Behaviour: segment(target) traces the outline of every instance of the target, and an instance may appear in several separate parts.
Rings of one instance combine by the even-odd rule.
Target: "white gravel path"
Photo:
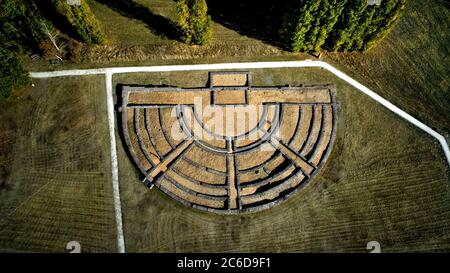
[[[287,68],[318,67],[325,69],[354,87],[361,92],[367,95],[382,105],[412,124],[421,129],[436,139],[441,145],[450,166],[450,150],[445,137],[435,131],[428,126],[407,113],[365,86],[331,65],[323,61],[305,60],[303,61],[260,62],[234,63],[200,64],[190,65],[151,66],[135,67],[116,67],[95,69],[77,70],[68,70],[45,72],[31,72],[31,78],[46,78],[72,76],[97,75],[105,75],[106,80],[107,108],[111,145],[112,177],[117,228],[117,232],[118,248],[120,253],[124,253],[125,249],[122,220],[122,216],[118,175],[118,169],[117,154],[115,134],[115,125],[112,78],[113,74],[151,72],[197,71],[207,70],[250,69]]]

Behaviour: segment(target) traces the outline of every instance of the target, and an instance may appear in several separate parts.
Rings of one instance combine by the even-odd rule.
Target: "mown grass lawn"
[[[254,0],[235,0],[225,5],[223,0],[209,1],[213,22],[212,27],[214,35],[212,45],[205,47],[187,46],[176,40],[164,36],[170,26],[176,24],[176,3],[172,0],[141,0],[135,1],[142,9],[141,16],[132,11],[124,11],[113,4],[121,1],[88,0],[92,9],[104,27],[110,42],[108,46],[84,48],[78,55],[78,63],[68,62],[61,66],[51,67],[44,63],[29,62],[29,67],[35,70],[140,65],[179,64],[230,62],[316,59],[311,55],[290,53],[277,46],[272,37],[276,32],[277,20],[272,20],[270,16],[277,13],[253,6],[253,12],[248,12]],[[450,130],[450,84],[448,68],[450,64],[450,40],[448,30],[450,26],[450,12],[447,5],[442,1],[434,0],[428,1],[410,0],[403,16],[390,35],[376,47],[365,53],[330,53],[323,55],[323,59],[343,70],[416,117],[444,134],[448,134]]]
[[[150,191],[141,184],[138,173],[127,156],[119,138],[119,177],[122,193],[126,246],[129,251],[168,252],[296,252],[300,251],[365,252],[368,241],[380,241],[383,252],[418,251],[448,251],[450,234],[450,190],[448,166],[439,146],[430,137],[324,70],[310,69],[270,69],[253,71],[254,85],[269,85],[333,83],[337,85],[337,99],[339,103],[337,137],[333,151],[323,170],[306,189],[280,205],[265,211],[248,215],[225,216],[211,214],[184,207],[154,188]],[[207,85],[208,72],[168,73],[125,74],[114,76],[114,83],[131,84],[163,84],[187,87],[198,87]]]
[[[24,252],[66,252],[66,244],[71,241],[79,241],[83,252],[117,252],[116,227],[112,192],[109,138],[107,122],[104,80],[103,76],[89,76],[38,80],[34,80],[35,87],[25,91],[11,102],[4,102],[1,108],[0,116],[3,121],[0,132],[1,145],[0,150],[7,160],[0,163],[5,163],[6,174],[1,177],[0,198],[0,251]]]
[[[449,171],[439,146],[430,137],[323,70],[316,69],[253,70],[255,84],[265,85],[315,83],[333,83],[337,85],[339,104],[337,138],[333,152],[322,172],[306,190],[277,207],[260,213],[227,217],[199,212],[180,205],[155,189],[150,191],[141,185],[117,134],[126,246],[129,251],[189,252],[264,251],[346,251],[365,252],[367,241],[380,241],[383,252],[414,251],[448,251],[450,247],[450,196]],[[0,146],[0,251],[64,251],[67,241],[79,240],[85,252],[117,251],[105,100],[104,80],[102,76],[37,80],[35,89],[22,91],[21,96],[1,103]],[[449,58],[449,9],[440,1],[410,0],[405,15],[390,35],[377,47],[367,53],[339,54],[325,54],[323,59],[335,65],[424,122],[444,133],[450,129]],[[110,41],[108,46],[85,49],[79,62],[50,67],[42,63],[28,63],[30,69],[40,70],[123,65],[146,65],[240,61],[296,60],[314,57],[304,54],[292,54],[227,25],[223,20],[213,23],[214,43],[206,48],[190,47],[157,34],[148,24],[120,13],[99,0],[87,0],[104,26]],[[205,86],[208,76],[206,72],[134,74],[115,75],[115,83],[136,84],[166,84],[186,87]],[[138,0],[153,15],[175,22],[175,2],[171,0]]]

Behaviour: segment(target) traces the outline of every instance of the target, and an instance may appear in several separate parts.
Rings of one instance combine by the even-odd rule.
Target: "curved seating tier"
[[[305,185],[318,171],[330,152],[335,131],[335,106],[330,95],[329,101],[323,91],[318,97],[324,103],[293,103],[295,99],[294,94],[288,88],[289,103],[264,104],[263,110],[258,116],[258,123],[248,128],[245,136],[202,138],[198,137],[197,132],[210,135],[214,127],[204,128],[206,120],[196,119],[195,106],[191,105],[158,107],[153,105],[145,106],[146,97],[157,98],[157,96],[135,96],[129,106],[125,95],[122,113],[122,124],[126,146],[136,165],[145,177],[144,181],[148,185],[154,185],[173,198],[186,205],[199,209],[221,213],[230,213],[254,211],[266,208],[283,201]],[[278,99],[273,91],[255,91],[253,101],[260,103],[264,103],[266,95]],[[311,100],[318,99],[305,93],[302,95]],[[189,102],[190,98],[187,94],[182,100]],[[202,93],[203,98],[207,99],[206,95]]]

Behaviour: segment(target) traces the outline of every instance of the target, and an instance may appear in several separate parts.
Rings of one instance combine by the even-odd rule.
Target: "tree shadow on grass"
[[[79,34],[76,30],[76,28],[71,25],[65,16],[58,12],[54,5],[50,0],[42,0],[40,1],[34,1],[34,2],[38,8],[40,13],[55,26],[58,30],[74,39],[79,41],[83,41],[82,37]]]
[[[96,0],[105,5],[119,13],[123,16],[131,18],[140,20],[145,23],[150,30],[156,35],[164,37],[170,39],[180,41],[181,39],[181,32],[175,23],[168,19],[160,15],[154,13],[150,11],[148,7],[145,6],[130,0]]]
[[[279,33],[282,24],[283,16],[286,11],[286,6],[290,0],[280,0],[276,1],[270,0],[206,0],[208,5],[208,12],[212,19],[214,21],[226,27],[236,31],[240,34],[263,41],[270,44],[283,48],[286,48],[281,41]]]

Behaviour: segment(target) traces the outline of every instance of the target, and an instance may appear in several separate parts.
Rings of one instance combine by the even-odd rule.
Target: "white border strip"
[[[116,144],[115,133],[115,124],[114,105],[113,96],[112,77],[112,73],[106,73],[105,76],[106,85],[107,105],[108,121],[110,137],[110,143],[112,171],[112,179],[115,211],[117,231],[118,253],[125,253],[124,235],[123,233],[122,216],[120,195],[120,191],[118,177],[118,165]]]
[[[322,61],[306,60],[302,61],[261,62],[233,63],[202,64],[188,65],[151,66],[137,67],[119,67],[81,70],[67,70],[48,72],[31,72],[31,78],[46,78],[70,76],[74,76],[95,75],[104,74],[106,79],[106,85],[109,127],[111,143],[112,175],[114,194],[114,203],[116,212],[118,248],[121,253],[125,252],[124,240],[122,222],[122,216],[120,200],[120,191],[118,181],[118,169],[114,117],[114,106],[112,92],[112,75],[124,73],[161,72],[190,71],[241,69],[257,69],[280,68],[293,68],[316,67],[322,68],[327,70],[339,78],[345,81],[363,93],[367,95],[407,121],[424,131],[439,141],[447,160],[448,165],[450,166],[450,150],[445,137],[441,135],[426,125],[363,85],[346,74],[327,63]]]

